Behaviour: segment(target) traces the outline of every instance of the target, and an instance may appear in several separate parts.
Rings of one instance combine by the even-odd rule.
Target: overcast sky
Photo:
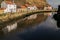
[[[60,0],[47,0],[49,4],[50,4],[54,7],[56,7],[60,4]]]

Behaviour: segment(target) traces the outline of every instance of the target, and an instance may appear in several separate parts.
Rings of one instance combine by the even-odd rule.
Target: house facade
[[[54,9],[50,6],[46,6],[45,8],[44,6],[44,10],[50,10]]]
[[[28,6],[28,8],[27,6],[28,10],[35,10],[39,9],[35,6]]]
[[[16,4],[13,2],[7,1],[3,1],[1,4],[1,8],[4,8],[4,13],[12,12],[16,12],[16,8],[17,8]]]

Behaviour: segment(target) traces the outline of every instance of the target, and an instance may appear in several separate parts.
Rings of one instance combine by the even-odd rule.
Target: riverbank
[[[1,25],[0,30],[2,26],[5,27],[6,25],[10,25],[11,23],[18,22],[18,20],[22,19],[31,15],[36,14],[41,14],[39,13],[45,14],[41,12],[50,12],[54,10],[37,10],[35,11],[31,11],[23,13],[9,13],[0,15],[0,27]]]

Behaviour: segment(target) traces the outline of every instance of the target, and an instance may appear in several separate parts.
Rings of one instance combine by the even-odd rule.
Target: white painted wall
[[[27,8],[30,10],[37,10],[37,7],[35,6],[31,6]]]
[[[52,10],[52,7],[44,7],[44,10]]]
[[[14,4],[9,5],[11,4],[7,4],[7,6],[5,10],[4,9],[4,13],[11,12],[16,12],[16,5]]]
[[[7,5],[4,0],[2,3],[1,1],[1,8],[6,8],[7,6]]]

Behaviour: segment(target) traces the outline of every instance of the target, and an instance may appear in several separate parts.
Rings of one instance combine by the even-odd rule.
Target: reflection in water
[[[56,40],[60,39],[60,32],[59,31],[60,29],[57,30],[56,21],[51,17],[54,15],[49,16],[46,20],[47,21],[45,21],[40,24],[35,25],[33,28],[29,28],[25,30],[23,31],[25,32],[19,32],[13,33],[10,35],[6,35],[2,38],[0,39],[7,40]]]
[[[48,12],[44,13],[44,15],[52,16],[54,14],[51,12]]]

